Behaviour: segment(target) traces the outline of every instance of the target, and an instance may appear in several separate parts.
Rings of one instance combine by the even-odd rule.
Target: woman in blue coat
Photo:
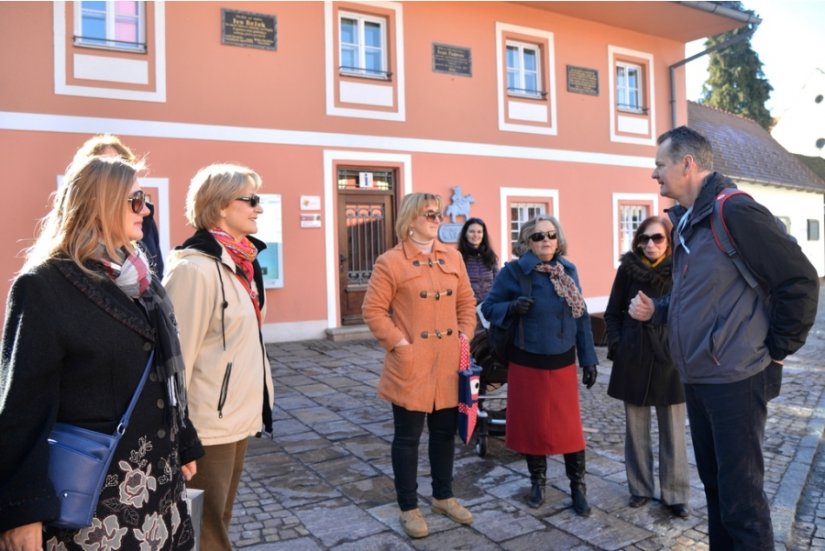
[[[576,370],[576,357],[583,368],[582,382],[589,388],[595,383],[597,360],[589,318],[580,288],[576,267],[565,258],[567,243],[558,221],[553,216],[539,215],[524,224],[520,231],[519,247],[524,253],[518,260],[507,264],[501,271],[482,306],[482,312],[491,323],[505,328],[516,324],[513,341],[508,350],[507,420],[506,446],[525,455],[531,482],[528,505],[537,509],[544,501],[546,478],[546,455],[563,454],[575,512],[581,516],[589,516],[590,508],[586,498],[584,439],[581,420]],[[530,296],[523,296],[523,278],[530,278]]]

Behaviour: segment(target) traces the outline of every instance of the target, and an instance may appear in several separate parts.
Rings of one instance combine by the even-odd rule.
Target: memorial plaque
[[[437,72],[463,76],[471,76],[472,71],[471,64],[471,49],[439,43],[433,43],[432,54],[433,71]]]
[[[223,8],[222,13],[222,44],[271,50],[277,50],[277,18],[273,15],[230,10]]]
[[[567,91],[570,92],[597,96],[599,95],[598,78],[598,70],[567,65]]]

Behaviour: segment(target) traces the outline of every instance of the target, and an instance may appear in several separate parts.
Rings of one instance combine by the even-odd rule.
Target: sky
[[[773,89],[769,100],[766,105],[774,117],[780,116],[785,109],[793,103],[801,89],[817,68],[825,70],[825,0],[742,0],[745,8],[755,11],[762,21],[751,40],[751,45],[763,64],[763,71]],[[700,97],[703,84],[707,77],[707,55],[687,64],[687,98],[696,102]],[[686,57],[702,51],[704,47],[704,39],[687,44]]]

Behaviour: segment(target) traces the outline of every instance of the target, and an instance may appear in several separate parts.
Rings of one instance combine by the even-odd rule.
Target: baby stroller
[[[487,441],[489,435],[498,436],[504,435],[506,422],[506,390],[503,385],[507,383],[507,366],[500,363],[492,357],[490,350],[487,331],[483,329],[476,333],[470,344],[470,352],[475,363],[481,367],[480,383],[478,399],[478,413],[476,429],[476,451],[480,457],[485,457],[487,453]]]

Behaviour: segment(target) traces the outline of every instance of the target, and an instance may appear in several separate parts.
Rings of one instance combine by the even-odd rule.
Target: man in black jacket
[[[764,464],[762,452],[768,401],[779,393],[782,361],[801,347],[816,316],[818,297],[818,274],[794,240],[784,233],[766,208],[744,195],[732,196],[725,205],[725,221],[740,254],[761,283],[753,289],[713,239],[710,222],[717,193],[735,184],[713,170],[713,154],[710,144],[701,134],[683,126],[660,135],[653,178],[659,182],[661,195],[675,199],[679,204],[667,211],[673,222],[673,287],[670,295],[654,301],[641,293],[630,303],[629,314],[637,320],[669,323],[671,352],[684,386],[696,463],[707,497],[710,550],[744,549],[753,550],[774,550],[769,504],[764,491]]]

